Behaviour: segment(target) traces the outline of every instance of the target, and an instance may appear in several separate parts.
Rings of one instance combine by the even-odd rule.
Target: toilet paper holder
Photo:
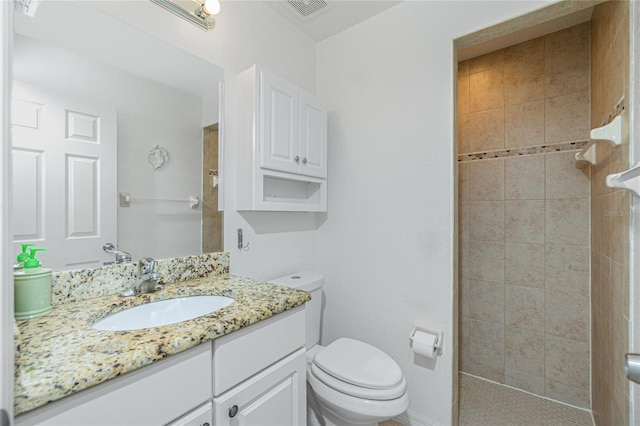
[[[416,332],[419,331],[424,333],[431,334],[436,336],[436,340],[433,345],[435,349],[440,350],[443,338],[443,330],[437,330],[426,327],[420,324],[413,324],[411,331],[409,335],[410,342],[410,346],[413,347],[413,340]]]

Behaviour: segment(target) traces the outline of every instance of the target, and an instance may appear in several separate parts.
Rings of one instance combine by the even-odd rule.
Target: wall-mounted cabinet
[[[254,66],[238,75],[238,127],[237,210],[292,211],[327,211],[327,111],[316,98],[283,79]]]

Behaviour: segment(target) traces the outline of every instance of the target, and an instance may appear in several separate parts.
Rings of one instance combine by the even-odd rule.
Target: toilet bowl
[[[399,366],[391,357],[381,350],[364,342],[348,338],[340,338],[326,346],[319,345],[321,317],[323,275],[313,271],[305,271],[271,280],[274,283],[311,292],[312,300],[305,305],[306,317],[307,382],[309,391],[307,397],[307,416],[309,425],[345,426],[352,425],[374,425],[403,413],[409,407],[409,399],[406,381]]]

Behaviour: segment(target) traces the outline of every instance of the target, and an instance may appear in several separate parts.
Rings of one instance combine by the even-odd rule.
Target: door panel
[[[259,147],[262,151],[260,155],[260,167],[289,172],[298,172],[298,163],[294,160],[298,153],[298,89],[289,83],[263,71],[261,72],[260,91],[261,100],[260,105],[260,131],[261,137]]]
[[[14,237],[14,251],[19,252],[19,243],[32,242],[49,250],[40,255],[44,265],[58,270],[99,266],[112,258],[102,251],[102,245],[108,241],[117,244],[116,166],[117,142],[116,110],[112,107],[90,100],[74,98],[15,81],[12,102],[13,161],[14,166],[13,193]]]
[[[305,175],[324,178],[327,178],[327,113],[323,106],[318,103],[318,101],[311,97],[301,93],[299,98],[300,108],[300,156],[302,160],[300,169],[300,173]]]

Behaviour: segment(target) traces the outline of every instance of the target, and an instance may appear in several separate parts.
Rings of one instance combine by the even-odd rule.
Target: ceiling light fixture
[[[212,17],[220,12],[220,5],[219,0],[206,0],[202,1],[198,0],[150,0],[154,3],[184,19],[207,31],[215,27],[215,19]]]

